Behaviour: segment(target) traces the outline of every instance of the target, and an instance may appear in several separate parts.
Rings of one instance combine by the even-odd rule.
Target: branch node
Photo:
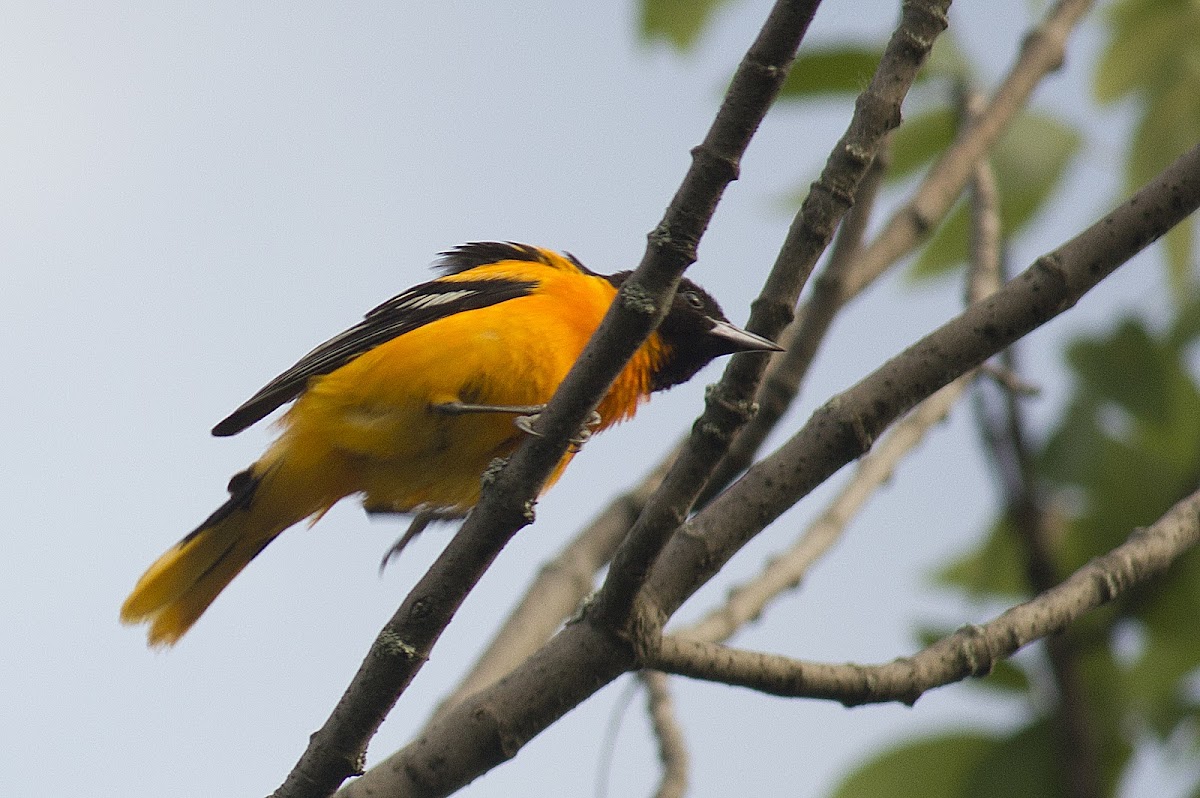
[[[1026,53],[1040,47],[1044,40],[1049,40],[1053,46],[1054,42],[1048,37],[1045,22],[1030,30],[1023,39],[1020,48],[1020,58],[1024,57]],[[1060,71],[1065,62],[1065,52],[1062,46],[1047,48],[1047,54],[1051,59],[1046,66],[1047,73]]]
[[[737,180],[740,175],[740,165],[738,159],[718,153],[714,148],[704,143],[691,149],[690,153],[694,161],[704,161],[706,167],[713,170],[722,179],[727,183]]]
[[[705,403],[711,411],[720,411],[728,417],[739,426],[749,421],[758,411],[758,404],[751,399],[736,398],[722,383],[708,385],[705,390]]]
[[[957,634],[961,636],[963,643],[961,651],[964,663],[968,670],[969,675],[976,677],[984,677],[990,674],[995,664],[995,658],[987,643],[987,631],[981,626],[974,624],[969,624],[960,628]]]
[[[875,149],[862,146],[854,142],[848,142],[844,145],[843,150],[855,166],[864,168],[869,165],[875,154]],[[896,127],[900,120],[897,113],[896,124],[890,127]]]
[[[1101,603],[1107,603],[1123,593],[1125,588],[1124,580],[1121,573],[1116,569],[1098,569],[1094,574],[1094,582],[1100,596]]]
[[[867,428],[862,416],[856,413],[849,419],[845,422],[852,432],[861,453],[866,453],[872,448],[874,441],[874,436]]]
[[[648,247],[652,249],[665,250],[673,253],[683,262],[684,266],[694,263],[697,259],[697,240],[694,236],[690,236],[685,232],[677,235],[676,231],[669,219],[664,218],[647,235]]]
[[[405,660],[422,660],[427,659],[418,652],[417,648],[408,643],[389,630],[385,630],[375,640],[374,652],[376,656],[391,658],[399,658]]]
[[[824,193],[837,205],[843,210],[847,210],[853,206],[855,199],[854,185],[848,189],[832,180],[826,180],[823,176],[810,185],[810,197],[819,191]],[[862,151],[848,143],[842,150],[852,159],[861,161]],[[865,168],[865,164],[859,162],[859,168]],[[806,223],[812,221],[805,218]]]
[[[652,293],[640,284],[636,282],[626,281],[619,293],[622,305],[630,310],[645,316],[653,316],[658,310],[658,305]]]
[[[481,476],[481,487],[485,490],[495,482],[500,473],[507,464],[507,458],[496,457],[491,461]]]

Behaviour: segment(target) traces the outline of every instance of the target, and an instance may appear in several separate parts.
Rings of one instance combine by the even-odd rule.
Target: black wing
[[[458,274],[476,267],[511,260],[537,263],[554,268],[560,268],[563,258],[580,271],[591,276],[601,276],[587,268],[574,256],[568,252],[557,253],[535,246],[513,242],[484,241],[464,244],[442,253],[433,267],[446,275]]]
[[[231,436],[250,426],[301,393],[311,377],[330,373],[370,349],[431,322],[462,312],[485,307],[531,294],[537,282],[497,278],[493,279],[447,281],[436,280],[416,286],[389,300],[367,313],[363,321],[312,350],[294,365],[274,379],[213,428],[212,435]]]

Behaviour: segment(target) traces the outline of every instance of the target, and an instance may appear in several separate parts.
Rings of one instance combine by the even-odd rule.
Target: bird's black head
[[[778,351],[782,348],[767,339],[736,327],[728,321],[716,301],[702,288],[686,278],[680,282],[669,311],[657,331],[664,345],[665,355],[653,377],[651,389],[657,391],[685,382],[716,357],[743,351]]]

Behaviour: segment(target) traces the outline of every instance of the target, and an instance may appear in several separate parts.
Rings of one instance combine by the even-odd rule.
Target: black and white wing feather
[[[422,326],[455,314],[492,305],[532,293],[538,283],[502,278],[474,280],[436,280],[416,286],[385,302],[367,313],[363,321],[315,348],[290,368],[275,378],[213,428],[212,435],[230,436],[243,430],[302,393],[311,377],[330,373],[373,348]]]

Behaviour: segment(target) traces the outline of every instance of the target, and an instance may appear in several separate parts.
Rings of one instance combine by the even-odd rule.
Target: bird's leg
[[[430,405],[437,412],[449,415],[459,415],[471,413],[509,413],[519,415],[536,415],[545,409],[545,405],[499,405],[473,404],[457,402],[449,402]]]
[[[391,560],[400,555],[404,548],[422,532],[426,529],[429,524],[435,521],[454,520],[462,517],[462,514],[450,514],[427,510],[420,510],[414,516],[407,530],[387,550],[380,561],[379,570],[381,575]],[[364,508],[370,515],[396,513],[396,511],[378,507],[368,507],[364,504]]]
[[[435,411],[450,415],[457,415],[469,413],[512,413],[518,415],[514,420],[515,427],[530,435],[541,435],[532,427],[538,416],[545,409],[545,405],[491,405],[451,402],[431,405]],[[570,441],[572,451],[576,453],[591,436],[593,429],[601,423],[602,417],[594,410],[585,421],[581,429]]]

